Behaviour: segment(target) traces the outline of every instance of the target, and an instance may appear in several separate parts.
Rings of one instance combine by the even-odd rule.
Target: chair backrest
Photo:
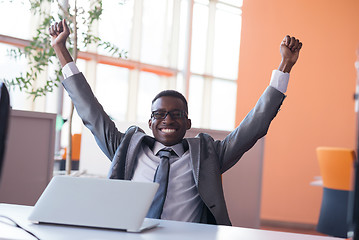
[[[72,137],[72,151],[71,160],[79,161],[80,160],[81,144],[81,134],[73,134]],[[65,150],[62,156],[62,159],[66,159],[67,152],[67,148],[65,146],[64,150]]]
[[[335,189],[340,190],[345,190],[349,191],[352,190],[352,176],[354,169],[355,157],[355,153],[353,149],[342,148],[326,147],[318,147],[316,150],[319,163],[320,170],[323,181],[323,186],[327,188]]]
[[[0,183],[1,181],[1,175],[5,152],[6,144],[7,133],[8,127],[8,122],[10,109],[10,105],[9,94],[7,89],[4,83],[0,83]]]

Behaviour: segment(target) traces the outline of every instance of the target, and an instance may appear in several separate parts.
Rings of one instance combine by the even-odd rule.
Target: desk
[[[33,207],[28,206],[7,204],[0,204],[0,215],[4,215],[10,217],[23,227],[32,232],[41,239],[59,240],[80,239],[103,239],[110,240],[114,239],[129,240],[196,240],[204,239],[209,240],[229,240],[233,239],[248,240],[335,240],[340,238],[325,237],[300,234],[279,232],[246,228],[202,224],[172,221],[164,220],[160,220],[160,225],[156,228],[139,233],[128,233],[124,231],[81,227],[46,224],[33,224],[26,220]],[[0,223],[0,239],[34,239],[32,236],[17,228]]]

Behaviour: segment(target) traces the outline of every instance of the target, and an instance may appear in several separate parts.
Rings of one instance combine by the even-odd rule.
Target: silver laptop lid
[[[107,228],[120,229],[135,231],[139,229],[148,211],[158,187],[157,183],[134,182],[132,181],[82,177],[59,176],[55,176],[50,182],[36,203],[32,212],[28,219],[33,222],[38,222],[63,224]]]

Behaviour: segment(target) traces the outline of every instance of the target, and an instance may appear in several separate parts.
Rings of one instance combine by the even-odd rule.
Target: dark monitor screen
[[[6,138],[8,127],[8,123],[10,108],[9,94],[7,89],[4,83],[0,83],[0,183],[1,181],[1,176],[4,159],[6,142]]]

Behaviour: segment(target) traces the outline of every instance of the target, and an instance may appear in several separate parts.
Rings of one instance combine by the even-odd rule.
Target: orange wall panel
[[[356,72],[354,65],[356,58],[356,49],[359,44],[359,1],[355,0],[337,1],[319,0],[315,1],[307,0],[295,0],[291,1],[277,0],[244,0],[243,9],[243,22],[239,66],[236,123],[238,124],[253,106],[260,95],[269,83],[272,70],[277,68],[280,62],[279,44],[286,34],[297,36],[303,43],[303,47],[298,63],[292,70],[286,99],[281,110],[272,124],[266,138],[264,158],[263,181],[261,215],[262,219],[316,224],[319,213],[322,191],[320,187],[313,187],[308,184],[320,173],[315,151],[316,146],[330,146],[354,148],[356,144],[355,140],[356,122],[353,95],[355,91]]]

